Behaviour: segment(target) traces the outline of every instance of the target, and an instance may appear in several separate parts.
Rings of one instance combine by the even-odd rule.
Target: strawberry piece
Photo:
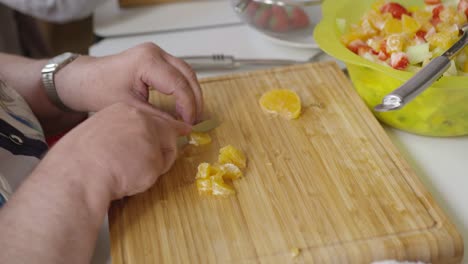
[[[424,0],[425,4],[428,5],[432,5],[441,4],[441,0]]]
[[[401,19],[402,15],[405,14],[409,16],[411,16],[411,14],[406,8],[399,4],[394,2],[389,2],[381,7],[380,10],[381,13],[389,13],[394,17],[392,18]]]
[[[359,39],[357,39],[348,44],[347,48],[351,51],[356,54],[359,54],[359,49],[364,47],[368,47],[368,45],[363,41]]]
[[[284,32],[288,31],[289,27],[289,24],[288,15],[286,11],[283,7],[277,6],[273,6],[272,9],[272,18],[269,23],[269,25],[270,29],[276,32]]]
[[[289,13],[288,11],[289,17],[289,24],[291,27],[292,28],[297,29],[304,28],[308,26],[310,22],[308,16],[304,11],[304,10],[298,7],[294,7]]]
[[[444,6],[442,5],[440,5],[436,7],[432,10],[433,19],[439,19],[440,13],[444,8]]]
[[[402,70],[406,68],[409,64],[409,60],[407,56],[404,52],[395,52],[397,53],[393,53],[390,58],[390,66],[395,69],[400,70]]]
[[[421,40],[426,41],[425,35],[426,37],[427,32],[423,30],[418,30],[420,31],[417,31],[415,35],[417,35],[415,36]]]
[[[254,17],[259,7],[260,6],[258,2],[252,1],[250,1],[247,6],[246,9],[246,13],[250,18]]]
[[[379,60],[384,61],[386,61],[389,57],[390,56],[386,53],[382,51],[380,51],[377,56]]]
[[[262,28],[266,28],[268,25],[269,20],[272,14],[272,11],[270,7],[265,7],[267,8],[262,8],[255,14],[254,19],[254,24],[258,27]]]
[[[458,10],[464,13],[468,18],[468,0],[460,0],[460,1],[457,8],[458,8]]]

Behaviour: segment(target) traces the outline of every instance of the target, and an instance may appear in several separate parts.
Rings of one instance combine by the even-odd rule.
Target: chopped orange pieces
[[[288,119],[294,119],[298,118],[301,112],[301,101],[298,95],[294,91],[287,89],[274,89],[276,90],[271,90],[263,94],[259,102],[263,110],[269,113],[273,113],[278,114]]]
[[[233,180],[241,178],[243,176],[242,172],[239,168],[239,167],[231,163],[228,163],[220,165],[220,170],[224,173],[223,178],[225,178]]]
[[[227,146],[222,148],[221,147],[219,159],[220,164],[216,164],[212,165],[205,162],[199,164],[196,176],[196,185],[200,194],[219,196],[225,197],[236,193],[234,188],[225,182],[225,180],[235,180],[244,176],[240,168],[246,168],[246,159],[243,153],[230,145]]]
[[[235,148],[231,145],[229,145],[220,149],[218,160],[219,164],[225,164],[230,163],[235,165],[240,168],[245,168],[246,166],[246,158],[244,154],[239,150]]]
[[[205,145],[211,143],[212,140],[209,134],[200,132],[191,132],[189,136],[189,144],[195,145],[196,146]]]
[[[216,175],[211,177],[212,190],[212,194],[216,196],[223,196],[223,197],[235,194],[236,193],[233,187],[232,187],[224,182],[223,175],[219,174]]]
[[[196,178],[196,182],[197,188],[200,194],[212,194],[212,182],[211,178],[205,178],[207,179],[201,178],[197,179]]]

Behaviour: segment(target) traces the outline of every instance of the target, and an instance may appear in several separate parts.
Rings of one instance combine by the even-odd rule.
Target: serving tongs
[[[452,60],[468,43],[468,23],[461,27],[462,35],[460,39],[445,52],[442,55],[435,58],[419,71],[411,78],[401,86],[383,98],[382,103],[374,107],[374,111],[383,112],[400,109],[429,87],[432,83],[438,80],[450,66]]]

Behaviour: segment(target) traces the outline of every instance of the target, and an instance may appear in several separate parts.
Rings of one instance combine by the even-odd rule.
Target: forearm
[[[0,263],[88,263],[92,255],[99,228],[103,221],[111,198],[111,193],[105,184],[99,181],[106,178],[99,169],[94,169],[86,164],[81,164],[80,160],[66,163],[62,162],[58,159],[50,159],[46,156],[44,160],[17,191],[0,211]]]
[[[26,101],[34,113],[41,123],[47,135],[48,134],[54,134],[72,127],[87,117],[85,113],[65,113],[53,105],[48,98],[42,85],[41,78],[41,69],[46,64],[46,60],[35,60],[17,56],[0,53],[0,78],[19,93]]]

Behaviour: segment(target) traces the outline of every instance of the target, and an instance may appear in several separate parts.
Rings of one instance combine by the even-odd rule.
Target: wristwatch
[[[54,78],[58,71],[77,58],[80,55],[78,54],[67,52],[50,59],[47,63],[42,69],[41,74],[42,72],[42,82],[46,93],[49,99],[56,106],[62,110],[68,112],[73,112],[73,110],[68,107],[63,103],[58,94],[55,85],[55,80]]]

